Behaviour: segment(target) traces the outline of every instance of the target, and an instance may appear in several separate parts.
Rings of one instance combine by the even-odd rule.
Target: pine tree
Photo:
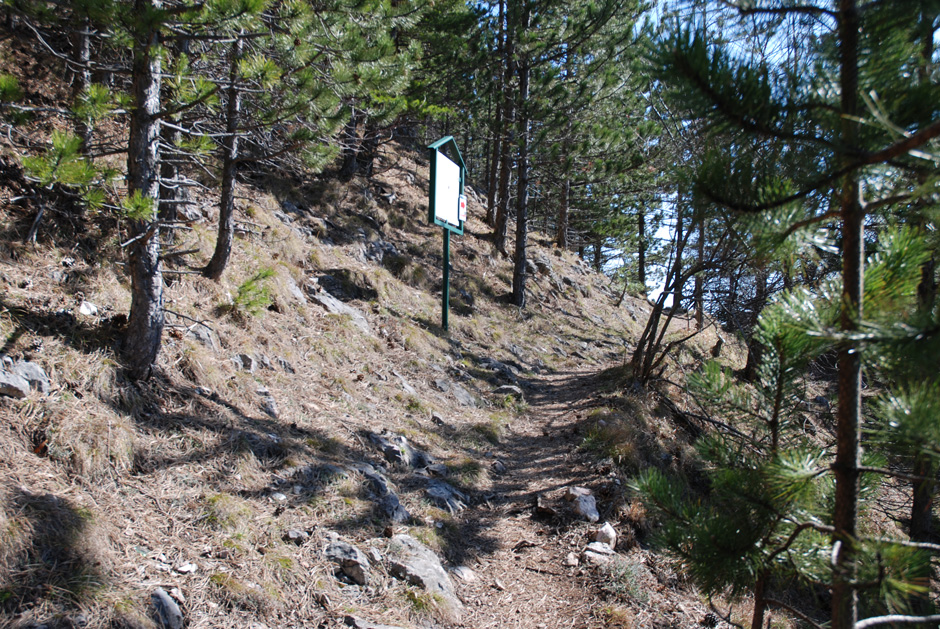
[[[864,333],[877,311],[862,310],[866,299],[875,307],[882,296],[864,287],[865,227],[867,217],[908,210],[925,192],[910,175],[922,170],[920,157],[940,131],[935,115],[936,88],[917,81],[917,57],[906,56],[906,41],[923,41],[922,3],[861,6],[851,0],[836,3],[792,5],[778,2],[729,8],[725,18],[742,20],[741,38],[732,45],[710,42],[701,22],[663,42],[659,57],[669,81],[680,88],[690,106],[726,136],[722,146],[704,159],[695,180],[696,192],[716,204],[756,216],[780,243],[796,238],[809,243],[818,227],[830,226],[841,257],[835,320],[816,332],[832,340],[838,351],[839,397],[833,471],[835,491],[832,513],[832,627],[854,627],[858,617],[858,591],[877,555],[859,535],[862,405],[860,396],[862,359],[877,360],[884,348]],[[769,55],[760,43],[769,41],[799,48],[800,55]],[[890,544],[878,550],[882,559],[902,557],[905,546]],[[895,37],[884,42],[877,35],[885,18],[890,18]],[[886,102],[876,95],[882,88],[892,95]],[[864,627],[887,621],[870,619],[859,624]],[[828,27],[820,33],[814,26],[818,21]],[[762,39],[750,38],[755,31],[765,35]],[[932,335],[928,326],[919,333]]]

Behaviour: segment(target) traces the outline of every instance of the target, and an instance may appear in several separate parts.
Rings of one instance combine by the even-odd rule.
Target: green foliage
[[[19,84],[18,80],[15,76],[6,74],[0,74],[0,103],[5,103],[14,102],[21,99],[23,95],[22,89]]]
[[[255,316],[261,313],[270,305],[272,300],[267,281],[275,275],[273,269],[264,268],[241,284],[233,301],[233,311],[237,313],[243,313],[251,316]]]
[[[135,190],[123,200],[121,206],[125,217],[129,220],[147,222],[152,221],[156,216],[156,203],[154,199],[146,195],[139,190]]]

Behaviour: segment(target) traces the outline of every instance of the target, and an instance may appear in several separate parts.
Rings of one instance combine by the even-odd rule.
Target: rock
[[[514,384],[518,384],[518,378],[515,370],[511,366],[491,358],[485,357],[478,360],[478,363],[483,367],[494,371],[497,375]]]
[[[402,385],[403,390],[407,393],[414,396],[418,395],[417,391],[402,375],[395,371],[390,372],[399,379]]]
[[[446,482],[434,479],[430,481],[426,490],[427,495],[441,508],[447,510],[450,514],[455,514],[467,508],[470,499],[464,494]]]
[[[567,488],[564,495],[564,499],[570,502],[576,500],[580,496],[589,496],[593,493],[588,489],[583,487],[577,486],[572,486]]]
[[[603,565],[609,563],[612,559],[615,553],[608,545],[598,542],[592,542],[583,551],[582,556],[586,562],[595,565]]]
[[[824,412],[829,412],[831,408],[829,400],[825,397],[821,395],[814,397],[813,401],[816,405],[820,406]]]
[[[590,522],[595,522],[599,521],[599,515],[594,497],[588,489],[581,487],[569,487],[565,494],[565,499],[574,503],[574,509],[578,516]]]
[[[261,404],[261,409],[268,415],[274,419],[278,419],[279,414],[276,402],[274,398],[266,388],[259,388],[256,392],[262,397]]]
[[[28,361],[19,361],[14,365],[12,370],[14,374],[27,381],[31,388],[39,391],[44,394],[49,393],[51,386],[49,377],[41,366],[35,363]]]
[[[304,544],[309,539],[309,534],[308,532],[296,529],[290,529],[284,534],[283,540],[299,546]]]
[[[151,600],[156,612],[156,618],[162,626],[168,629],[182,629],[183,625],[183,617],[178,605],[163,588],[157,588],[151,595]]]
[[[257,370],[258,364],[254,357],[248,354],[242,353],[233,357],[232,360],[236,367],[242,370],[247,371],[252,374]]]
[[[348,316],[353,324],[364,333],[371,335],[372,331],[370,325],[362,312],[355,308],[346,304],[327,292],[323,291],[319,292],[311,292],[310,296],[313,301],[320,304],[328,313]]]
[[[462,581],[467,583],[471,583],[477,580],[475,573],[469,568],[465,566],[457,566],[451,570],[452,574],[453,574]]]
[[[355,629],[401,629],[400,627],[378,624],[350,615],[346,615],[344,619],[346,625]]]
[[[605,522],[603,526],[594,533],[594,541],[600,543],[606,544],[611,548],[616,548],[617,538],[617,534],[614,528],[609,522]]]
[[[501,460],[496,460],[491,464],[491,468],[495,474],[504,474],[507,470],[506,466]]]
[[[194,573],[198,570],[198,566],[194,563],[190,562],[185,562],[185,563],[175,566],[174,569],[177,573],[184,574],[190,574]]]
[[[474,408],[477,406],[475,398],[464,388],[457,384],[453,384],[452,392],[459,403],[463,406]]]
[[[576,567],[581,563],[578,557],[575,553],[571,552],[566,555],[565,565],[569,567]]]
[[[409,535],[400,534],[393,537],[389,546],[389,559],[390,573],[395,577],[409,582],[443,598],[455,612],[463,606],[455,594],[453,585],[434,552]]]
[[[272,499],[277,502],[283,502],[287,500],[287,496],[284,494],[280,492],[276,492],[271,495]]]
[[[447,424],[444,419],[438,412],[433,412],[431,416],[432,422],[439,426],[443,426]]]
[[[286,372],[292,374],[296,373],[293,367],[290,362],[285,359],[281,357],[275,357],[275,362]]]
[[[356,467],[368,482],[372,491],[378,499],[376,505],[384,517],[395,523],[405,522],[411,518],[410,514],[401,503],[399,499],[392,489],[390,483],[383,475],[367,464],[361,464]]]
[[[3,370],[0,373],[0,395],[3,395],[19,399],[26,398],[29,394],[30,390],[30,386],[29,382],[20,376],[10,372]]]
[[[395,434],[387,434],[368,433],[369,439],[380,448],[386,460],[393,464],[417,468],[423,468],[433,464],[433,458],[420,450],[412,447],[404,436]]]
[[[595,522],[599,521],[599,513],[596,506],[596,499],[592,496],[580,496],[574,501],[575,510],[578,515],[589,522]]]
[[[83,300],[79,307],[80,314],[87,316],[97,316],[98,312],[98,307],[94,304]]]
[[[185,336],[191,336],[202,345],[214,351],[218,351],[219,345],[216,335],[211,329],[203,325],[194,325],[187,328]],[[237,362],[236,366],[240,366]]]
[[[366,585],[368,582],[370,567],[369,561],[364,553],[356,547],[343,541],[334,541],[327,548],[325,552],[327,558],[339,565],[342,572],[356,583],[360,585]]]
[[[494,394],[503,397],[512,397],[517,400],[524,400],[523,392],[518,386],[508,385],[503,385],[494,390]]]

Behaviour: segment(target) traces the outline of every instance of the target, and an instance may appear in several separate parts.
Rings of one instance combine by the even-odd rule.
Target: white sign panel
[[[436,151],[436,177],[434,195],[435,218],[455,226],[459,226],[460,171],[460,166],[445,156],[440,151]]]

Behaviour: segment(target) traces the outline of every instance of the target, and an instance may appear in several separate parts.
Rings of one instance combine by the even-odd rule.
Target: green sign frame
[[[428,146],[430,156],[429,223],[443,228],[443,274],[442,297],[442,329],[446,332],[449,328],[450,258],[450,239],[451,233],[463,235],[466,215],[466,198],[464,194],[466,167],[453,136],[445,136]],[[452,195],[456,186],[457,205],[453,206]],[[444,152],[449,149],[454,159],[447,157]],[[456,218],[456,222],[449,222],[446,217]],[[439,198],[445,193],[448,198]],[[441,207],[445,203],[449,204],[445,207]],[[453,172],[456,167],[458,173]]]
[[[449,232],[460,235],[464,235],[464,226],[465,220],[458,219],[457,224],[441,219],[442,209],[437,205],[441,202],[437,197],[436,191],[441,183],[440,179],[445,176],[445,165],[455,164],[459,169],[459,183],[458,196],[463,198],[465,185],[466,167],[453,136],[445,136],[428,146],[430,162],[429,222],[431,224],[440,226]],[[445,150],[451,149],[451,157],[446,156]]]

